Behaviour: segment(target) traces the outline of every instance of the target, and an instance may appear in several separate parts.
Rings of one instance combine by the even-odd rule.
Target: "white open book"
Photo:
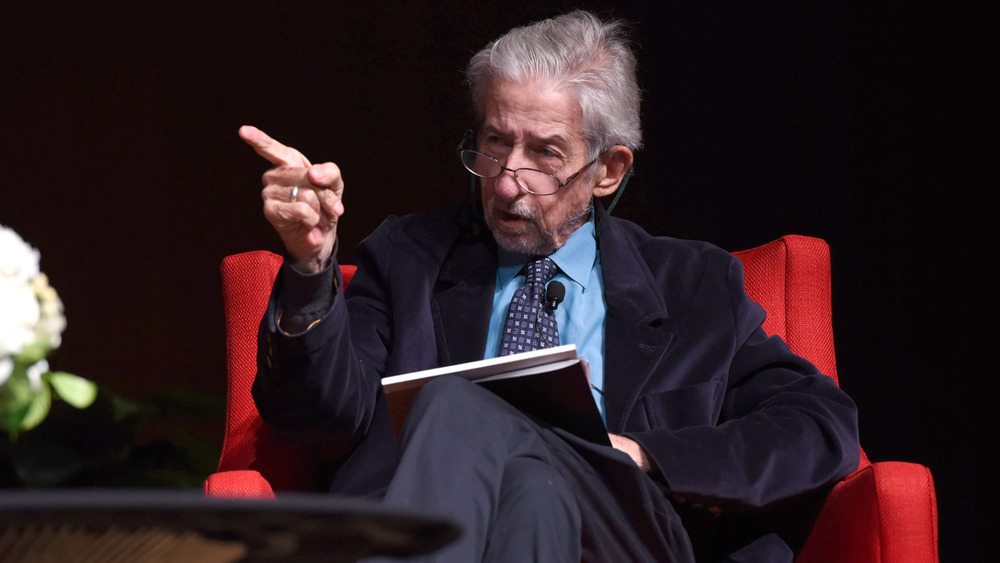
[[[541,423],[561,428],[596,443],[610,445],[605,427],[593,398],[584,361],[577,355],[576,346],[571,344],[557,347],[386,377],[382,382],[391,416],[397,433],[401,430],[410,406],[419,389],[430,379],[447,375],[459,376],[482,385]]]

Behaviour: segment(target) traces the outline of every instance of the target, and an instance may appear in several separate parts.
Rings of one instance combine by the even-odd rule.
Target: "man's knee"
[[[550,464],[540,459],[525,457],[519,457],[507,461],[504,470],[500,495],[500,505],[508,507],[519,507],[526,517],[532,515],[547,518],[551,517],[565,521],[568,525],[579,530],[580,522],[580,514],[575,495],[561,474]]]
[[[422,416],[427,412],[438,413],[447,416],[460,416],[465,407],[480,400],[477,396],[479,392],[484,391],[473,383],[457,376],[442,376],[431,380],[424,385],[417,395],[410,409],[410,416]]]
[[[475,384],[459,377],[451,376],[443,376],[434,379],[425,384],[416,397],[410,409],[406,423],[408,429],[416,425],[446,428],[455,431],[467,430],[473,432],[484,424],[489,425],[491,420],[495,420],[496,415],[494,409],[490,404],[495,399],[489,392]]]
[[[529,419],[501,398],[477,384],[455,377],[441,377],[427,383],[414,401],[404,427],[401,446],[406,450],[416,447],[437,451],[461,448],[472,449],[461,455],[483,457],[483,459],[499,460],[498,469],[502,469],[504,461],[521,456],[548,457],[548,448],[538,435],[538,427]]]
[[[418,401],[436,400],[440,398],[452,399],[472,396],[478,387],[473,383],[461,377],[449,375],[434,378],[427,382],[421,389],[418,395]]]

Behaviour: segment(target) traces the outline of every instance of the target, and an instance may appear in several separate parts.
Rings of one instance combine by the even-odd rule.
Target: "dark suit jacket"
[[[606,412],[609,431],[627,435],[641,444],[657,467],[655,478],[674,497],[734,509],[761,506],[830,484],[857,467],[859,453],[855,408],[851,400],[810,364],[791,353],[779,337],[768,338],[760,327],[765,312],[745,296],[741,263],[729,253],[705,243],[651,236],[630,222],[604,215],[598,208],[599,244],[606,298],[605,357]],[[380,394],[380,377],[483,358],[497,269],[495,245],[489,233],[467,206],[442,211],[388,219],[360,245],[357,255],[358,270],[345,295],[339,295],[323,320],[303,335],[287,336],[275,327],[276,299],[261,324],[261,368],[253,391],[262,416],[269,424],[328,440],[338,456],[332,490],[365,494],[378,489],[391,471],[383,461],[392,458],[395,445]]]

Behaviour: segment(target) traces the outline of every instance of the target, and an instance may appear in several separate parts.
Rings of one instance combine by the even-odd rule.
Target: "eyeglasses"
[[[505,171],[511,171],[517,184],[521,190],[534,195],[551,195],[572,182],[589,167],[596,163],[599,157],[591,161],[578,171],[562,181],[553,175],[536,169],[529,168],[509,169],[498,160],[490,155],[469,149],[460,150],[460,157],[465,168],[471,173],[479,178],[488,179],[498,178]]]

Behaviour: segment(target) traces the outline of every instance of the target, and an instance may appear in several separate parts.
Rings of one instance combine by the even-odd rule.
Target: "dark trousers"
[[[586,442],[562,431],[541,426],[487,390],[459,378],[443,377],[427,384],[414,402],[403,434],[401,460],[384,499],[391,505],[432,510],[450,515],[465,526],[464,536],[428,560],[468,563],[478,561],[543,562],[619,561],[693,562],[691,546],[677,513],[654,482],[620,451]]]

